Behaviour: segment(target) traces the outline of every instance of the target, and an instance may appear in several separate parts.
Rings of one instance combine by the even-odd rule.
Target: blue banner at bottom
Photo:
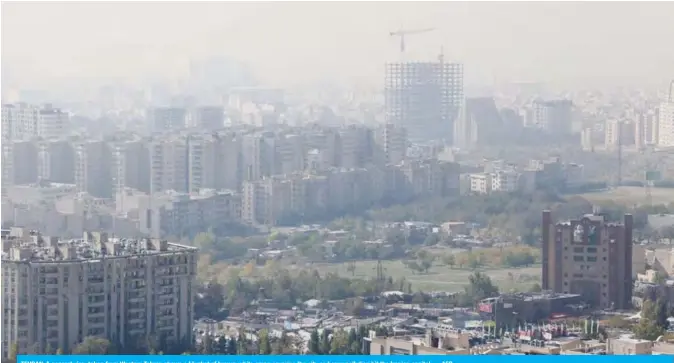
[[[571,356],[561,355],[544,356],[524,355],[452,355],[450,351],[448,355],[371,355],[365,356],[331,355],[302,355],[298,356],[282,355],[265,355],[245,356],[223,355],[93,355],[21,355],[17,356],[17,363],[486,363],[490,362],[507,363],[538,363],[549,363],[553,360],[559,360],[559,363],[566,362],[571,358],[576,363],[674,363],[674,357],[670,355],[650,355],[646,356],[628,355],[575,355]]]

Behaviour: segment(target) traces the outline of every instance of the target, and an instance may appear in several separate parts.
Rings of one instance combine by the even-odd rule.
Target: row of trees
[[[204,317],[216,319],[224,318],[229,315],[239,315],[262,300],[279,308],[291,308],[309,299],[330,300],[341,300],[350,298],[379,296],[382,292],[394,290],[412,293],[412,286],[404,277],[396,280],[379,272],[376,277],[367,279],[347,278],[331,273],[321,275],[317,271],[309,272],[305,270],[293,274],[288,270],[278,267],[265,276],[254,279],[245,279],[233,274],[224,285],[213,280],[200,289],[195,305],[196,318]],[[480,299],[497,294],[498,290],[487,275],[477,272],[472,275],[464,292],[445,302],[458,306],[470,306]]]
[[[106,338],[95,336],[87,336],[78,344],[69,351],[65,351],[60,348],[55,349],[49,346],[45,347],[44,352],[47,355],[99,355],[122,354],[155,354],[164,351],[168,354],[180,354],[188,351],[193,344],[190,342],[167,342],[163,343],[160,339],[156,339],[153,337],[138,340],[132,339],[128,345],[124,346],[118,342],[112,342]],[[3,361],[3,363],[16,363],[17,349],[16,345],[10,346],[9,359]],[[37,345],[28,350],[34,352],[40,351]]]
[[[237,315],[246,310],[255,303],[262,300],[270,302],[280,308],[291,308],[309,299],[330,300],[338,300],[362,296],[374,296],[388,290],[409,290],[409,283],[404,278],[396,280],[390,277],[380,276],[369,279],[357,279],[342,277],[334,273],[329,273],[322,275],[316,271],[311,272],[304,270],[297,273],[292,273],[288,270],[277,266],[268,270],[265,276],[260,276],[254,279],[243,278],[236,274],[232,274],[224,284],[214,281],[209,282],[202,290],[195,303],[196,317],[208,317],[216,319],[230,314]]]
[[[369,354],[363,342],[363,338],[368,337],[368,331],[366,327],[361,327],[358,329],[353,329],[348,332],[341,330],[334,332],[330,337],[330,332],[325,328],[320,335],[317,329],[313,331],[309,340],[307,349],[309,354],[318,355],[354,355]],[[381,335],[386,335],[387,333],[385,328],[380,328]]]

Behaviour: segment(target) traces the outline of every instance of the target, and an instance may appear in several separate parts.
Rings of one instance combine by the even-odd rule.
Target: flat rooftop
[[[136,256],[170,254],[185,252],[194,252],[198,248],[173,243],[169,243],[165,240],[146,238],[108,238],[103,234],[102,238],[98,235],[94,235],[94,238],[70,239],[60,239],[56,237],[42,236],[34,231],[24,235],[16,235],[3,230],[2,237],[2,261],[25,262],[33,263],[95,260],[103,258],[122,258]]]

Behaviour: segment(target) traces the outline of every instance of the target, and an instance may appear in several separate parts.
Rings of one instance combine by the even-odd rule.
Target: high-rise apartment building
[[[628,121],[616,120],[607,120],[605,126],[605,147],[608,149],[614,149],[620,146],[626,146],[635,144],[636,134],[637,128],[634,123]]]
[[[69,115],[61,110],[53,107],[50,105],[46,105],[45,107],[39,110],[36,125],[36,135],[44,139],[57,138],[66,135],[69,131],[70,126],[69,123]]]
[[[221,129],[224,127],[225,115],[224,108],[216,106],[204,106],[196,109],[195,113],[193,117],[193,126],[201,130],[207,130],[212,131]]]
[[[44,140],[39,143],[39,161],[38,168],[39,178],[43,180],[55,183],[75,184],[75,150],[71,141],[69,140],[55,139],[57,140]]]
[[[85,233],[82,239],[66,241],[17,228],[7,231],[3,229],[2,242],[2,349],[3,359],[7,358],[12,346],[16,346],[18,354],[43,353],[59,349],[66,353],[88,336],[101,336],[124,347],[133,348],[152,338],[164,345],[191,343],[193,333],[194,281],[196,266],[196,248],[184,246],[157,239],[109,239],[105,233]]]
[[[20,139],[37,135],[37,123],[39,111],[39,108],[34,106],[23,103],[16,104],[2,104],[2,135],[3,139]]]
[[[38,161],[39,147],[36,141],[29,140],[23,141],[19,140],[11,141],[7,140],[2,142],[2,146],[3,160],[2,169],[4,177],[3,185],[30,184],[35,183],[38,179]]]
[[[340,165],[341,167],[350,169],[363,167],[372,161],[373,147],[373,130],[365,127],[354,125],[350,125],[339,129],[340,144],[341,150]]]
[[[564,135],[572,132],[573,112],[573,105],[571,100],[558,100],[546,101],[538,100],[533,103],[533,123],[538,127],[548,131],[553,134]]]
[[[512,130],[506,130],[504,126],[504,122],[493,98],[487,97],[480,97],[476,98],[467,98],[462,104],[462,106],[455,122],[454,145],[463,148],[469,148],[478,145],[490,145],[501,142],[508,137],[508,132],[512,132]]]
[[[659,109],[658,130],[658,146],[667,148],[674,147],[674,81],[671,82],[668,98],[665,103],[664,101]]]
[[[154,193],[172,190],[179,192],[188,192],[188,149],[187,140],[183,137],[178,136],[174,137],[172,136],[167,138],[157,138],[149,142],[150,168],[150,192]]]
[[[76,186],[80,192],[85,192],[94,197],[101,198],[112,198],[114,186],[113,175],[113,151],[111,145],[104,141],[100,140],[90,140],[77,143],[74,147],[75,149],[74,177]]]
[[[184,129],[187,125],[187,112],[185,108],[169,107],[161,107],[151,110],[151,127],[152,131],[159,132]]]
[[[215,188],[220,189],[239,190],[241,182],[241,137],[233,133],[225,132],[214,134],[215,150],[214,162],[215,182]]]
[[[390,63],[386,65],[385,89],[386,121],[407,129],[409,139],[413,141],[446,140],[450,143],[454,141],[454,122],[464,96],[463,73],[463,67],[460,63],[436,62],[414,62]]]
[[[407,140],[407,133],[405,129],[390,123],[387,123],[374,130],[374,142],[376,146],[376,155],[374,155],[376,161],[381,165],[396,165],[404,161],[406,157],[408,145]]]
[[[632,240],[633,218],[631,214],[625,214],[623,223],[608,223],[604,216],[593,214],[571,221],[554,223],[551,211],[542,211],[542,289],[556,292],[580,294],[586,303],[601,308],[627,309],[631,304],[633,284],[632,277]]]
[[[151,143],[148,139],[139,139],[135,140],[131,140],[119,143],[114,146],[113,164],[113,170],[115,185],[114,189],[117,192],[121,191],[123,187],[129,187],[147,193],[150,191],[150,177],[151,173],[150,154],[149,147]]]

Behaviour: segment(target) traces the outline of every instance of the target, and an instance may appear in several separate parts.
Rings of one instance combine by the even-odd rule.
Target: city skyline
[[[3,78],[7,86],[25,88],[48,88],[67,79],[103,84],[118,80],[163,78],[178,79],[188,76],[190,60],[214,57],[227,57],[248,62],[262,82],[287,86],[324,81],[372,86],[380,84],[385,63],[400,58],[398,40],[388,36],[391,30],[433,27],[435,31],[407,38],[406,57],[433,60],[443,48],[446,59],[466,64],[466,82],[473,86],[509,81],[538,81],[564,85],[657,85],[672,77],[674,50],[664,46],[674,33],[674,25],[666,19],[674,9],[672,4],[546,3],[517,4],[493,3],[344,3],[299,4],[265,3],[100,3],[3,3]],[[637,6],[641,18],[650,20],[641,22],[633,18]],[[153,18],[153,27],[145,26],[148,18]],[[350,26],[345,29],[343,19],[348,17]],[[37,56],[37,49],[51,57]]]

